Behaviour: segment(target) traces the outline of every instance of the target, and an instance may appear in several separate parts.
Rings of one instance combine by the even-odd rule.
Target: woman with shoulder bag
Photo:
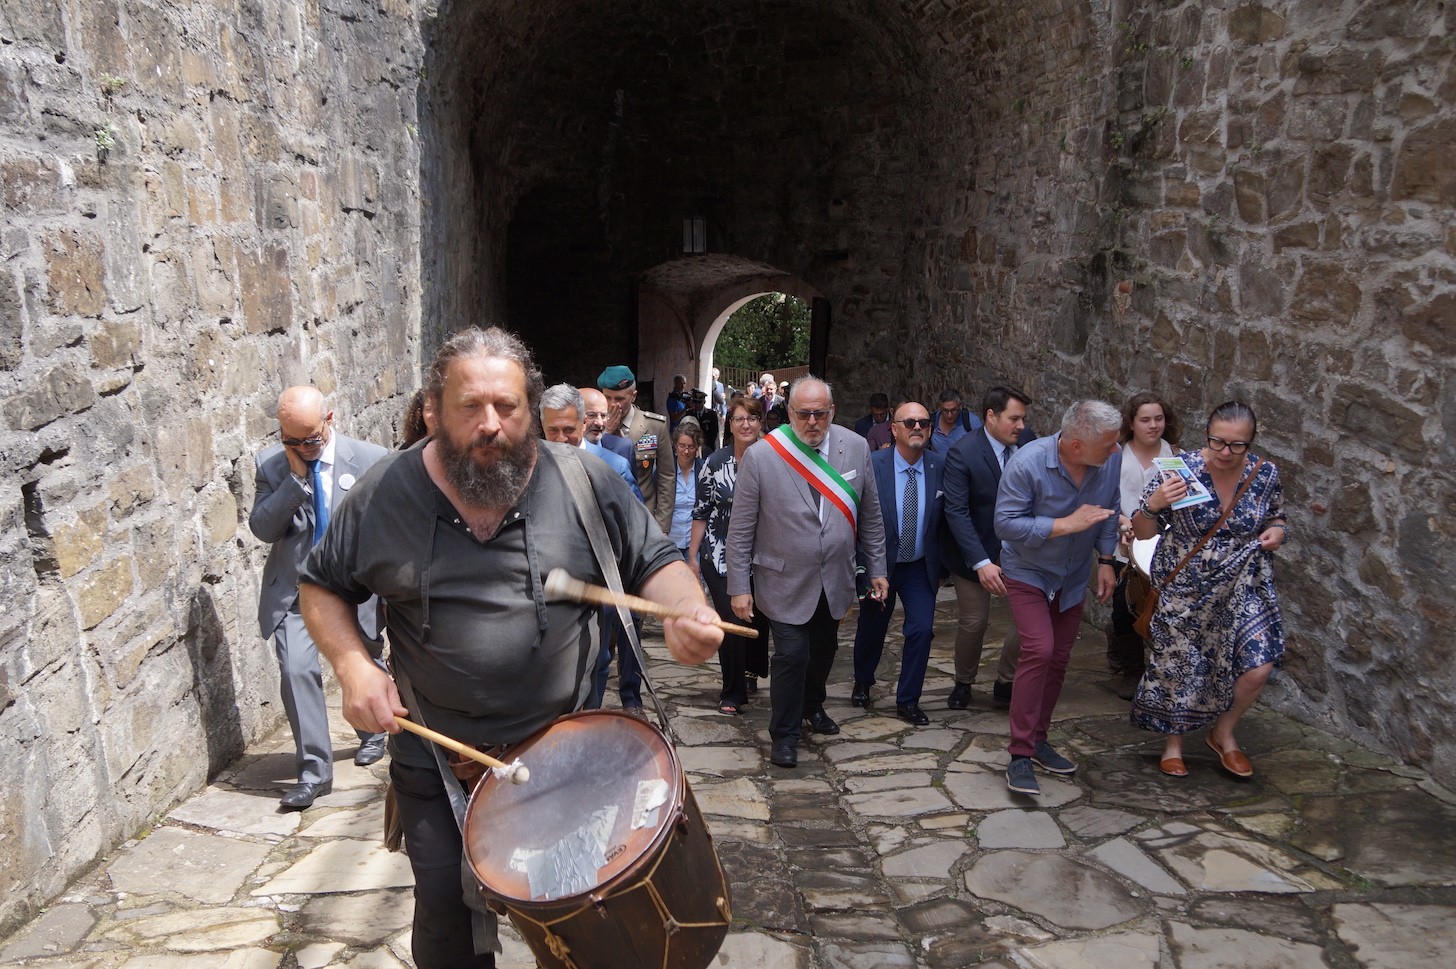
[[[1172,776],[1187,776],[1182,737],[1212,722],[1206,741],[1226,770],[1238,776],[1251,776],[1254,770],[1234,739],[1235,726],[1257,698],[1283,653],[1284,632],[1274,586],[1272,554],[1288,536],[1281,489],[1275,465],[1248,453],[1258,427],[1254,413],[1245,404],[1230,401],[1213,410],[1206,426],[1206,447],[1183,457],[1189,469],[1216,500],[1171,508],[1189,494],[1187,481],[1175,474],[1149,480],[1131,525],[1140,540],[1163,533],[1151,566],[1155,604],[1151,616],[1152,657],[1132,704],[1131,723],[1166,735],[1160,769]]]

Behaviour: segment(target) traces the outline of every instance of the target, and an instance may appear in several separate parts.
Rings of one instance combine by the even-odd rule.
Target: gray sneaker
[[[1032,762],[1029,758],[1018,757],[1013,759],[1007,769],[1006,774],[1008,787],[1011,791],[1031,795],[1040,795],[1041,791],[1034,772]]]
[[[1043,741],[1036,744],[1034,753],[1031,758],[1034,763],[1051,773],[1062,774],[1071,774],[1077,770],[1077,765],[1057,752],[1048,742]]]

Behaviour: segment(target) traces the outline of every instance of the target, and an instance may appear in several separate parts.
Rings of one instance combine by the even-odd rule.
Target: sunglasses
[[[931,418],[917,419],[908,418],[897,421],[908,429],[914,429],[918,428],[927,429],[931,427],[933,422]]]
[[[280,438],[281,443],[287,447],[299,448],[320,446],[325,443],[325,438],[320,436],[304,439],[296,439],[284,437]]]
[[[793,413],[801,420],[810,421],[808,420],[821,421],[827,419],[831,412],[827,410],[817,411],[809,411],[795,410]]]

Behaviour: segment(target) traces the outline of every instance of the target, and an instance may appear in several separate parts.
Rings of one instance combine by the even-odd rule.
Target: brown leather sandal
[[[1184,762],[1181,758],[1168,758],[1160,761],[1160,769],[1164,774],[1175,777],[1183,777],[1188,775],[1188,771]]]
[[[1254,772],[1251,763],[1241,750],[1223,751],[1215,742],[1210,733],[1205,739],[1207,744],[1218,756],[1222,767],[1231,773],[1241,777],[1247,777],[1252,776]]]

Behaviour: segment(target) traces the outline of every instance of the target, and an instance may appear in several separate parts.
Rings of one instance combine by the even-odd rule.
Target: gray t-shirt
[[[514,743],[579,705],[587,693],[601,641],[597,608],[583,604],[545,601],[542,588],[546,575],[557,566],[592,584],[605,584],[557,461],[580,457],[595,490],[626,589],[634,590],[657,569],[681,557],[619,476],[597,457],[563,446],[540,441],[540,455],[526,491],[492,538],[479,543],[424,468],[423,446],[391,454],[373,465],[341,502],[324,537],[308,557],[300,578],[356,603],[376,593],[386,604],[393,665],[409,679],[427,725],[467,744]]]

